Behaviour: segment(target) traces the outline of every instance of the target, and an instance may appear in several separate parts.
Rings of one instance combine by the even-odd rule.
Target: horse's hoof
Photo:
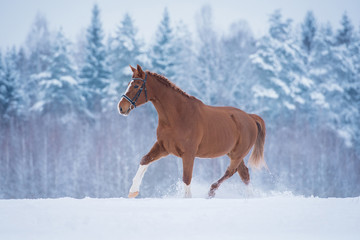
[[[192,194],[190,193],[191,194],[186,194],[185,192],[184,197],[185,198],[192,198]]]
[[[208,194],[208,198],[211,199],[215,197],[215,190],[210,190]]]
[[[138,196],[139,192],[138,191],[136,192],[130,192],[128,196],[128,198],[136,198],[134,197]]]

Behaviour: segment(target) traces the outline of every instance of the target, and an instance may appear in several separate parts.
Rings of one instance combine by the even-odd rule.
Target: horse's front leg
[[[139,168],[133,180],[132,186],[131,186],[128,197],[132,198],[136,197],[139,193],[139,189],[144,175],[148,167],[152,162],[157,160],[164,156],[169,155],[168,154],[162,146],[157,142],[153,145],[153,146],[151,150],[141,159]]]
[[[182,156],[183,164],[183,179],[185,191],[184,196],[186,198],[190,198],[192,197],[190,185],[191,183],[193,170],[194,160],[194,156],[192,155],[184,155],[186,156]]]

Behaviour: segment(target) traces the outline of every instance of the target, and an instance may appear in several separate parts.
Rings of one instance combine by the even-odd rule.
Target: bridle
[[[143,81],[143,83],[140,88],[132,99],[131,99],[127,96],[124,94],[121,96],[124,98],[128,101],[136,108],[136,103],[138,99],[139,98],[142,91],[144,89],[145,96],[146,102],[148,101],[147,97],[146,82],[147,78],[147,74],[145,71],[145,77],[144,79],[138,78],[132,78],[132,80],[139,80]]]

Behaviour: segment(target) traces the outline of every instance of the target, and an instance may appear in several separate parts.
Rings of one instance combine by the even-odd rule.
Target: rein
[[[132,80],[139,80],[143,81],[143,83],[140,88],[132,99],[131,99],[127,96],[124,94],[121,96],[124,98],[128,101],[136,108],[136,103],[140,95],[144,88],[145,98],[147,103],[148,100],[147,97],[146,82],[147,78],[147,74],[145,71],[145,77],[144,79],[138,78],[132,78]]]

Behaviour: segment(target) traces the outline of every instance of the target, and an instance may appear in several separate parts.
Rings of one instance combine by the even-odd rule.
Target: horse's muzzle
[[[120,114],[124,116],[127,116],[132,109],[132,107],[129,103],[128,105],[127,102],[122,103],[124,104],[121,103],[123,99],[123,98],[119,101],[118,105],[118,109],[119,113]],[[126,106],[127,105],[129,106]]]

